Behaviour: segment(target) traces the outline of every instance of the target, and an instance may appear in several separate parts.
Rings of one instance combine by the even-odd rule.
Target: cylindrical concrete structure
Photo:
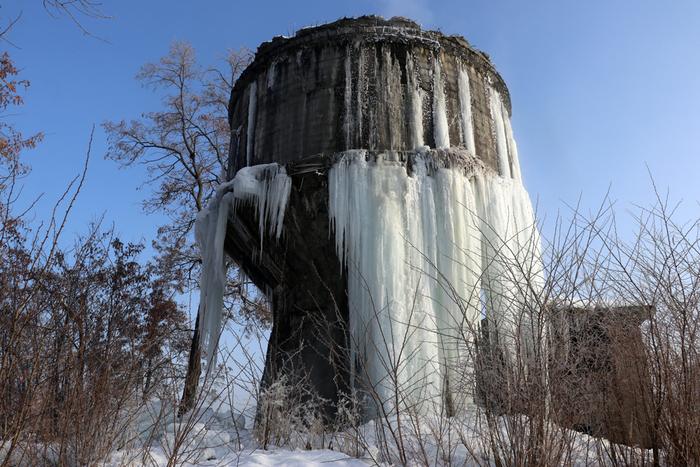
[[[416,23],[400,18],[363,17],[300,30],[293,38],[279,37],[260,46],[254,59],[233,87],[229,111],[232,133],[229,173],[236,201],[251,197],[253,204],[236,202],[234,209],[224,211],[228,217],[224,249],[269,299],[274,312],[263,385],[286,373],[301,377],[327,402],[326,412],[331,417],[339,398],[370,384],[382,398],[388,395],[382,359],[404,358],[379,342],[388,327],[395,336],[411,328],[420,329],[408,346],[414,350],[394,385],[413,389],[419,387],[450,410],[474,395],[458,388],[473,385],[467,346],[460,338],[465,328],[481,321],[480,297],[485,296],[495,321],[504,318],[504,310],[520,299],[512,278],[505,280],[493,259],[500,236],[511,238],[508,250],[520,256],[536,248],[539,242],[526,232],[533,222],[532,207],[521,183],[517,152],[510,125],[510,99],[506,86],[486,55],[471,47],[464,38],[421,29]],[[416,325],[410,308],[417,306],[427,321]],[[264,228],[266,221],[280,224],[274,229]]]
[[[358,19],[343,19],[330,24],[300,30],[293,38],[278,37],[260,46],[253,62],[238,79],[231,97],[230,120],[234,135],[231,148],[232,164],[235,168],[273,162],[284,164],[317,155],[330,155],[350,149],[413,151],[422,146],[433,148],[462,147],[477,155],[487,165],[498,171],[498,138],[491,107],[491,92],[495,90],[503,103],[506,119],[510,114],[510,100],[507,88],[486,54],[471,47],[464,38],[421,29],[415,22],[398,18],[363,17]]]

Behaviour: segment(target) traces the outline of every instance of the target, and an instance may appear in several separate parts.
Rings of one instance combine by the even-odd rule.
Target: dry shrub
[[[609,465],[700,465],[700,296],[700,220],[681,224],[675,222],[667,201],[659,197],[655,205],[639,210],[632,241],[618,233],[616,216],[608,200],[590,217],[573,210],[569,219],[557,218],[542,249],[541,263],[507,251],[500,259],[502,272],[515,271],[507,296],[495,298],[507,302],[511,324],[497,327],[489,324],[465,326],[460,336],[470,356],[455,369],[462,377],[457,392],[469,395],[475,406],[448,400],[411,403],[417,387],[402,387],[398,377],[408,357],[410,332],[392,343],[401,359],[383,362],[388,378],[381,385],[391,387],[390,401],[360,373],[353,405],[364,407],[363,416],[371,415],[371,423],[344,432],[352,442],[346,452],[370,457],[376,462],[435,465],[466,462],[478,465],[564,465],[574,463]],[[472,301],[453,285],[444,287],[465,315]],[[425,273],[431,280],[441,276],[437,268]],[[381,310],[375,310],[376,326],[382,326]],[[419,405],[434,405],[428,417]],[[369,421],[361,416],[355,423]]]
[[[288,374],[283,374],[271,383],[260,392],[257,402],[257,416],[255,434],[263,449],[267,449],[272,446],[282,446],[294,449],[308,449],[324,447],[327,435],[332,432],[328,429],[323,416],[325,401],[312,390],[304,378],[293,378]]]

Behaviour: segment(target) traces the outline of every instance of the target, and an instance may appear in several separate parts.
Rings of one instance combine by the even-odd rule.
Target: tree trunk
[[[198,383],[201,375],[201,356],[200,331],[199,312],[196,319],[189,357],[187,370],[183,392],[178,412],[179,417],[183,415],[194,407],[197,394]]]

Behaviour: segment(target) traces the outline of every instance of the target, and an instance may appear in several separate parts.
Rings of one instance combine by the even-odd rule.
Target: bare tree
[[[91,0],[41,0],[42,6],[49,15],[54,18],[64,17],[69,19],[83,34],[94,38],[98,38],[85,26],[85,20],[96,19],[109,19],[111,18],[102,11],[102,2]],[[21,20],[23,15],[21,10],[15,15],[11,16],[7,20],[0,15],[0,23],[5,23],[0,26],[0,40],[13,46],[17,46],[9,39],[9,33],[16,24]],[[0,4],[0,8],[4,7],[4,2]]]
[[[85,18],[100,19],[108,19],[109,17],[104,14],[102,10],[102,2],[91,0],[42,0],[43,6],[50,15],[55,16],[67,16],[85,35],[92,35],[83,23]]]
[[[216,185],[222,182],[226,172],[230,133],[227,115],[228,103],[234,81],[251,59],[247,50],[229,51],[222,69],[205,69],[198,65],[192,45],[178,41],[172,45],[169,52],[157,62],[144,65],[136,77],[143,84],[162,95],[162,106],[160,110],[144,113],[136,120],[104,123],[104,127],[109,135],[109,150],[107,157],[126,167],[137,165],[146,166],[149,175],[148,182],[154,189],[154,194],[143,203],[147,210],[167,213],[170,222],[160,227],[155,245],[161,255],[168,258],[173,269],[180,274],[183,286],[194,284],[198,277],[199,257],[194,246],[192,233],[197,213],[204,208]],[[200,374],[201,357],[199,323],[196,319],[182,403],[182,411],[191,408]],[[229,288],[235,296],[241,297],[244,288],[234,273],[233,282]],[[244,298],[245,302],[255,302]]]

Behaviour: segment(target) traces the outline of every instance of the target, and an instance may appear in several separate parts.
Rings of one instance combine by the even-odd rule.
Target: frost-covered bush
[[[325,400],[309,389],[303,378],[296,381],[284,374],[261,391],[258,400],[255,434],[264,450],[271,446],[282,446],[297,449],[308,449],[322,447],[325,443],[329,431],[327,425],[322,416],[322,410]]]

